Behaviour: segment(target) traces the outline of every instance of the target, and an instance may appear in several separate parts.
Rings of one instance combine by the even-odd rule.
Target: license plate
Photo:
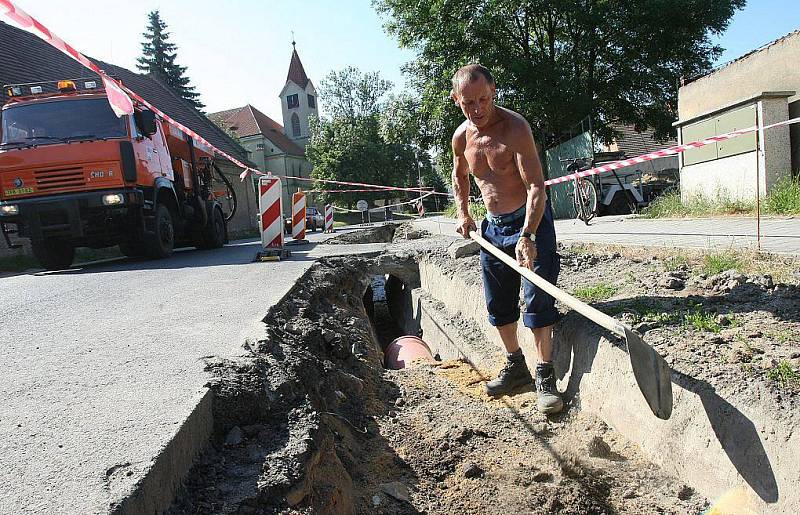
[[[8,189],[4,191],[6,196],[14,196],[19,195],[30,194],[34,192],[34,189],[31,187],[23,187],[25,188]]]

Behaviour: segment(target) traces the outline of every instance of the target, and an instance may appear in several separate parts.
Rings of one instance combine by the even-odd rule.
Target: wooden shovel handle
[[[484,249],[502,261],[534,284],[539,288],[552,296],[560,302],[583,315],[604,328],[624,338],[626,337],[625,330],[626,326],[612,317],[583,302],[557,287],[527,268],[520,266],[516,260],[503,252],[485,239],[476,231],[470,231],[469,236]]]

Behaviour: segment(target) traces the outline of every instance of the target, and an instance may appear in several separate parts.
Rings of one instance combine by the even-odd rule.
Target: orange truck
[[[227,223],[235,210],[233,187],[214,163],[212,149],[201,145],[142,105],[135,105],[134,115],[117,117],[111,109],[101,83],[92,78],[4,86],[7,102],[0,113],[0,226],[4,239],[9,246],[20,246],[10,237],[29,239],[35,257],[45,269],[64,269],[73,263],[76,247],[102,248],[118,245],[125,255],[158,258],[169,257],[176,246],[189,245],[204,249],[221,247],[227,239]],[[225,187],[222,192],[214,190],[224,180]]]

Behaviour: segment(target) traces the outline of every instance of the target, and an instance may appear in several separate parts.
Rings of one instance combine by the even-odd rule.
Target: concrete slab
[[[280,262],[252,263],[259,245],[256,241],[238,242],[214,251],[181,251],[168,260],[154,261],[123,260],[56,273],[22,274],[1,278],[3,327],[0,337],[4,372],[0,380],[0,513],[144,513],[166,508],[180,480],[211,432],[210,404],[203,356],[233,356],[243,352],[244,339],[259,337],[260,320],[318,258],[329,255],[380,251],[385,245],[315,245],[324,236],[311,233],[312,244],[294,248],[291,260]]]

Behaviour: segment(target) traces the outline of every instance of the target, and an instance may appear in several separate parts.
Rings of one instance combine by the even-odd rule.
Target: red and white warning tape
[[[679,154],[691,149],[698,148],[714,143],[730,139],[759,130],[756,125],[745,129],[741,129],[724,134],[663,149],[638,156],[606,164],[586,170],[565,175],[545,181],[544,185],[552,185],[603,173],[652,160]],[[305,181],[368,187],[376,190],[364,190],[363,191],[376,191],[387,190],[421,192],[436,195],[452,196],[452,194],[433,191],[429,189],[409,188],[402,188],[362,183],[287,176],[286,178]],[[800,123],[800,117],[798,117],[764,126],[759,129],[763,130]],[[361,191],[363,190],[330,190],[328,192],[334,192]],[[240,177],[244,178],[249,171],[245,171]]]
[[[427,192],[421,196],[411,200],[385,206],[381,206],[373,208],[368,209],[367,211],[374,212],[379,212],[384,210],[388,208],[398,207],[406,205],[417,204],[421,200],[426,198],[434,194],[433,192]],[[343,208],[334,205],[332,208],[339,212],[348,212],[357,213],[362,211]]]
[[[705,139],[670,147],[624,160],[617,161],[586,170],[566,175],[545,181],[545,185],[549,185],[561,183],[571,180],[598,174],[661,158],[679,154],[691,149],[702,147],[713,143],[730,139],[752,132],[759,130],[758,126],[753,126],[745,129],[741,129],[724,134]],[[800,117],[771,124],[760,128],[765,130],[776,127],[789,125],[800,122]]]
[[[333,193],[382,193],[386,191],[386,190],[371,188],[365,188],[363,189],[343,189],[303,190],[302,189],[303,193],[310,194]],[[430,192],[430,189],[425,189],[423,190],[416,190],[413,192],[422,193],[426,193]]]
[[[108,75],[94,63],[9,0],[0,0],[0,14],[12,20],[21,27],[38,36],[60,51],[74,59],[100,76],[106,90],[111,107],[118,116],[134,113],[131,97],[144,105],[176,128],[245,170],[239,177],[243,180],[251,173],[265,175],[259,171],[251,168],[227,153],[217,148],[198,134],[170,117],[140,96]],[[573,173],[545,181],[545,185],[559,184],[571,180],[594,175],[677,154],[713,143],[734,138],[760,129],[754,126],[721,135],[671,147],[631,158],[610,163],[587,170]],[[405,188],[354,182],[286,176],[287,179],[372,188],[379,190],[416,192],[434,195],[452,196],[452,194],[433,191],[422,188]],[[800,118],[794,118],[762,127],[760,130],[800,123]]]
[[[131,98],[135,99],[172,125],[202,144],[209,147],[219,154],[247,171],[251,169],[240,161],[214,146],[195,132],[170,117],[140,96],[107,74],[94,63],[53,33],[43,25],[9,0],[0,0],[0,15],[4,15],[26,30],[38,36],[57,49],[74,59],[100,76],[106,90],[111,107],[118,116],[133,114],[133,105]]]
[[[432,191],[431,188],[410,188],[371,184],[367,183],[342,181],[314,178],[299,177],[291,176],[282,176],[283,179],[290,179],[309,182],[315,182],[348,186],[356,186],[374,188],[374,190],[365,190],[368,191],[377,191],[381,190],[392,191],[402,191],[420,193],[428,193],[436,195],[441,195],[450,196],[452,194]],[[242,180],[248,176],[251,171],[247,170],[239,175]],[[259,175],[264,175],[262,171],[252,170],[252,173]]]

